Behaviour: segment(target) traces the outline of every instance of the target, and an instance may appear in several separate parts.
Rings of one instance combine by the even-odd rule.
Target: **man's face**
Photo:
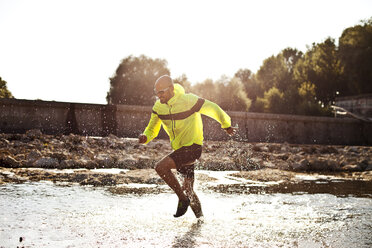
[[[162,104],[164,104],[168,102],[173,96],[173,86],[171,85],[166,87],[166,86],[160,84],[155,86],[155,93],[159,99]]]

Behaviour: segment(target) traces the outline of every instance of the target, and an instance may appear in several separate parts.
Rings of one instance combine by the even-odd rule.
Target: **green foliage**
[[[333,39],[329,38],[322,43],[316,44],[314,43],[310,49],[306,53],[303,58],[299,60],[294,69],[294,78],[301,86],[305,83],[309,83],[314,85],[316,98],[324,104],[329,104],[334,100],[337,91],[341,92],[344,87],[344,82],[342,77],[343,73],[343,69],[339,60],[337,48]]]
[[[339,39],[339,46],[337,46],[334,39],[328,37],[324,42],[312,44],[305,53],[292,48],[283,49],[280,53],[264,60],[262,65],[255,75],[248,69],[239,69],[232,79],[225,76],[215,82],[210,79],[192,86],[185,74],[173,80],[182,85],[187,92],[192,92],[216,103],[226,110],[290,114],[311,115],[331,115],[330,106],[335,99],[336,95],[342,96],[372,93],[372,18],[356,26],[345,29]],[[139,57],[129,57],[124,59],[116,70],[116,74],[110,80],[110,90],[107,95],[107,102],[113,104],[126,104],[149,105],[153,104],[153,84],[159,75],[170,74],[165,60],[151,59],[143,55]]]
[[[254,112],[261,112],[259,113],[265,112],[265,108],[266,100],[262,97],[256,97],[258,98],[254,101],[253,101],[249,110],[249,111]]]
[[[153,87],[157,78],[165,74],[169,75],[170,73],[167,67],[167,62],[164,60],[156,59],[152,59],[142,55],[138,57],[130,56],[122,60],[116,71],[115,75],[110,80],[110,89],[106,97],[108,104],[117,104],[140,105],[152,105],[154,101]]]
[[[226,83],[221,82],[217,82],[218,88],[218,97],[217,102],[223,109],[235,111],[248,111],[251,105],[251,100],[248,98],[243,85],[239,78],[233,78]]]
[[[274,87],[272,87],[272,88],[265,92],[263,98],[259,97],[258,99],[258,103],[262,105],[263,105],[264,111],[264,112],[273,113],[283,113],[282,108],[284,107],[285,103],[284,99],[284,95],[278,88]]]
[[[273,87],[276,87],[282,89],[283,87],[284,82],[283,82],[287,76],[288,72],[289,73],[285,66],[284,61],[284,60],[281,54],[280,54],[276,56],[272,56],[264,60],[263,65],[262,65],[257,73],[257,77],[260,82],[261,82],[262,86],[265,91]]]
[[[263,64],[257,73],[257,78],[261,84],[264,92],[269,90],[273,87],[278,88],[281,92],[285,92],[293,83],[293,71],[294,67],[298,60],[302,57],[302,53],[295,49],[290,48],[286,48],[280,52],[277,56],[272,56],[264,60]]]
[[[313,83],[309,82],[303,82],[299,88],[298,87],[298,92],[301,97],[308,100],[316,98],[315,97],[315,85]]]
[[[226,77],[222,77],[221,79],[214,83],[210,78],[201,83],[194,85],[191,90],[194,93],[204,98],[216,103],[225,110],[238,111],[248,111],[251,104],[251,100],[247,96],[245,92],[243,84],[239,78],[234,78],[230,79]]]
[[[372,17],[368,20],[359,25],[345,29],[339,39],[339,55],[341,62],[344,67],[344,75],[347,86],[344,92],[340,92],[341,95],[354,95],[368,93],[372,93]]]
[[[198,83],[192,86],[191,91],[193,93],[199,96],[214,102],[217,102],[218,96],[218,88],[216,84],[211,79],[207,79],[201,83]]]
[[[235,73],[234,77],[239,78],[243,85],[248,98],[252,100],[253,101],[255,101],[258,96],[262,96],[264,91],[263,90],[261,86],[261,85],[257,79],[255,74],[254,74],[248,69],[240,69]]]
[[[302,52],[291,48],[286,48],[277,55],[269,58],[265,60],[257,73],[257,82],[261,88],[260,92],[266,92],[257,95],[259,96],[255,102],[254,100],[250,110],[257,112],[267,112],[291,114],[296,113],[296,104],[299,100],[298,89],[299,84],[294,79],[293,75],[296,64],[303,56]]]
[[[0,98],[14,98],[12,94],[8,89],[7,86],[7,82],[0,77]]]

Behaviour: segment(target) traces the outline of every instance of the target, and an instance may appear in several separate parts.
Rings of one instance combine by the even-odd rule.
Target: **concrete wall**
[[[107,105],[72,103],[8,99],[0,99],[0,132],[13,133],[23,133],[30,129],[38,129],[47,134],[65,134],[74,133],[84,135],[105,136],[111,133],[121,137],[136,137],[145,129],[150,117],[151,107],[123,105]],[[362,122],[354,119],[344,118],[316,117],[238,112],[228,112],[232,119],[234,125],[239,126],[239,133],[234,139],[251,142],[279,142],[314,144],[372,145],[372,123]],[[205,140],[227,140],[228,138],[220,127],[218,123],[207,117],[203,117],[204,121]],[[163,130],[159,137],[167,138]]]

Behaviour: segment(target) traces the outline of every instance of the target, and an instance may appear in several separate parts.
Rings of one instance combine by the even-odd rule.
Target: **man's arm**
[[[153,113],[152,112],[150,120],[143,134],[139,135],[138,140],[139,143],[142,144],[146,144],[148,143],[156,137],[159,133],[161,126],[161,121],[158,116],[157,114]]]
[[[225,129],[225,130],[230,128],[231,126],[231,118],[216,104],[206,99],[200,110],[200,113],[212,118],[221,124],[221,128]]]

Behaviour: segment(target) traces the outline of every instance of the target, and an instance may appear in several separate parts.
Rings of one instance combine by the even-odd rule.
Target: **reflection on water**
[[[46,182],[39,183],[9,184],[0,187],[0,247],[16,247],[22,244],[26,247],[372,247],[372,198],[346,195],[342,197],[320,191],[315,194],[281,192],[283,193],[266,192],[259,194],[241,194],[237,187],[229,193],[223,193],[198,188],[205,215],[204,221],[197,221],[193,215],[192,211],[188,211],[184,217],[177,219],[173,218],[177,202],[176,196],[169,193],[138,195],[130,194],[118,195],[110,193],[106,188],[99,188],[76,186],[59,186]],[[20,244],[20,236],[23,240]]]

